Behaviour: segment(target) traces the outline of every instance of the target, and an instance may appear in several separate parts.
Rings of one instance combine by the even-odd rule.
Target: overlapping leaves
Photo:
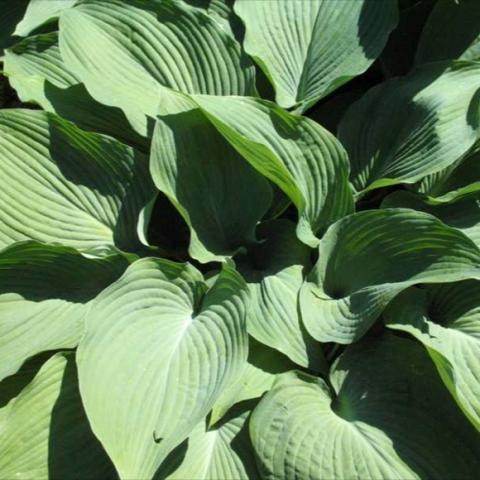
[[[479,189],[480,101],[479,8],[475,1],[320,0],[6,0],[0,16],[3,71],[1,96],[0,124],[0,478],[86,478],[225,480],[477,478],[479,469],[480,391],[480,230]],[[407,74],[391,79],[392,71]]]

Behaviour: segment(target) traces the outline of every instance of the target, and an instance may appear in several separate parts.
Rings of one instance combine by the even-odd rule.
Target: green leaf
[[[213,286],[208,291],[201,274],[189,264],[178,264],[165,260],[147,258],[134,263],[118,281],[99,295],[92,305],[86,320],[86,331],[78,350],[78,364],[81,395],[93,430],[102,443],[114,463],[121,478],[151,478],[168,453],[185,439],[212,408],[226,386],[241,375],[246,365],[248,342],[245,321],[246,307],[246,284],[232,267],[226,264]]]
[[[255,242],[255,227],[268,209],[272,200],[272,191],[267,181],[243,159],[193,103],[193,108],[176,114],[160,115],[155,127],[150,160],[151,173],[157,188],[167,195],[186,221],[191,231],[189,252],[191,256],[202,262],[222,260],[234,254],[239,248]]]
[[[327,231],[319,246],[319,259],[300,292],[300,305],[303,320],[308,331],[318,340],[324,342],[350,343],[360,338],[376,320],[390,301],[403,290],[418,283],[440,283],[480,278],[480,251],[473,242],[458,230],[447,226],[431,215],[406,209],[385,209],[359,212],[340,220]]]
[[[145,150],[147,149],[146,141],[132,129],[123,112],[119,109],[103,105],[95,101],[73,73],[67,68],[60,55],[58,44],[58,32],[47,33],[26,38],[6,51],[5,55],[4,70],[11,84],[23,102],[38,104],[45,110],[55,113],[85,129],[108,134],[129,144],[136,145]]]
[[[475,427],[480,431],[480,363],[480,282],[472,280],[449,284],[429,286],[425,289],[409,289],[397,297],[385,311],[385,319],[388,327],[409,333],[425,346],[443,381],[459,405]]]
[[[347,156],[343,148],[333,135],[312,120],[286,112],[271,102],[253,98],[201,96],[193,96],[194,100],[200,107],[218,130],[251,165],[283,190],[295,205],[299,213],[299,222],[297,226],[297,235],[306,245],[315,246],[319,243],[316,235],[320,236],[332,222],[353,211],[353,200],[348,178],[349,169]]]
[[[102,135],[87,133],[53,114],[21,109],[0,111],[0,175],[3,179],[0,194],[0,249],[17,241],[30,239],[42,242],[60,244],[99,254],[116,246],[121,249],[135,251],[140,245],[137,235],[138,218],[141,210],[156,193],[149,176],[147,158],[133,149]]]
[[[446,169],[423,178],[416,187],[418,191],[428,195],[428,201],[432,204],[439,204],[452,202],[480,191],[480,142],[477,141],[468,153]]]
[[[415,183],[423,177],[442,170],[451,165],[466,153],[478,138],[479,114],[480,63],[458,62],[447,68],[447,64],[441,63],[428,64],[418,68],[405,77],[394,78],[373,88],[348,110],[339,127],[339,137],[349,154],[352,170],[351,179],[358,192],[400,183]]]
[[[76,0],[29,0],[24,16],[20,22],[17,25],[14,33],[18,36],[25,37],[33,31],[44,24],[49,23],[57,19],[60,13],[64,10],[73,6]]]
[[[219,424],[212,428],[208,428],[204,420],[192,431],[186,445],[182,445],[171,453],[168,466],[178,464],[178,468],[163,477],[162,470],[156,477],[172,480],[183,480],[187,479],[204,480],[233,480],[258,478],[253,450],[248,434],[247,421],[250,411],[245,409],[232,413]]]
[[[172,0],[132,0],[127,3],[117,0],[82,0],[74,7],[63,12],[60,18],[60,49],[67,66],[85,85],[90,94],[101,103],[122,109],[136,131],[145,137],[149,131],[148,117],[155,118],[165,87],[187,93],[197,93],[217,95],[247,95],[255,93],[255,72],[253,66],[241,50],[240,44],[203,10]]]
[[[93,435],[83,409],[78,389],[74,355],[70,353],[57,353],[44,364],[30,383],[0,411],[0,478],[34,479],[115,479],[114,468],[97,439]],[[0,389],[5,387],[2,381]]]
[[[320,345],[307,333],[300,316],[298,297],[304,278],[304,271],[310,268],[310,249],[296,239],[294,224],[286,219],[268,221],[260,225],[258,232],[261,243],[251,248],[246,258],[239,257],[237,262],[239,270],[247,282],[251,296],[250,307],[247,314],[247,327],[250,334],[257,340],[281,352],[297,364],[318,371],[325,367],[325,362]]]
[[[277,104],[285,108],[296,107],[303,112],[317,101],[355,76],[364,72],[379,55],[385,45],[388,36],[397,23],[397,11],[396,0],[360,0],[353,2],[347,2],[343,0],[311,0],[306,2],[294,0],[271,1],[257,0],[236,0],[235,11],[244,21],[246,28],[244,46],[247,53],[252,56],[270,80],[275,88]]]
[[[250,423],[250,432],[262,477],[266,480],[374,479],[475,478],[480,466],[477,434],[463,417],[443,386],[422,349],[409,340],[386,336],[351,347],[335,362],[330,375],[331,389],[322,379],[298,372],[287,373],[279,379],[253,412]]]
[[[16,26],[21,19],[26,9],[29,0],[8,0],[3,2],[2,3],[2,10],[0,16],[0,60],[2,59],[5,48],[9,47],[13,43],[15,42],[14,33]]]
[[[209,424],[214,425],[235,405],[248,400],[258,399],[260,396],[271,388],[278,374],[294,369],[295,365],[288,358],[274,350],[263,345],[249,337],[249,351],[247,365],[241,376],[224,389],[221,395],[213,407],[210,416]]]
[[[26,359],[42,351],[63,348],[71,348],[77,345],[83,330],[83,320],[91,300],[106,287],[119,278],[129,263],[124,258],[118,255],[107,257],[103,259],[87,259],[74,250],[69,248],[43,245],[31,242],[22,242],[0,251],[0,380],[15,373]]]
[[[431,13],[425,26],[417,49],[416,58],[417,64],[435,61],[455,59],[472,60],[480,59],[480,3],[476,0],[442,0],[437,2]]]
[[[382,208],[394,208],[396,207],[407,208],[428,213],[438,218],[448,225],[460,230],[468,237],[480,248],[480,195],[470,195],[454,203],[446,204],[448,203],[432,204],[428,199],[406,191],[398,191],[391,194],[384,199],[382,203]]]

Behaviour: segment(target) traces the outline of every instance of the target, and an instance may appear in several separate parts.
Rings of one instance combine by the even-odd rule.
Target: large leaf
[[[60,18],[60,47],[62,56],[68,66],[82,81],[93,97],[103,104],[118,107],[124,111],[134,128],[142,135],[148,134],[148,117],[155,118],[164,87],[188,93],[197,93],[217,95],[242,95],[255,94],[254,68],[234,38],[202,10],[174,0],[134,0],[127,2],[116,0],[82,0],[74,7],[63,12]]]
[[[103,448],[93,434],[86,418],[78,390],[76,369],[74,356],[70,353],[58,353],[44,364],[30,383],[0,411],[0,477],[6,479],[99,479],[115,479],[115,471]],[[0,388],[5,388],[3,381]]]
[[[417,64],[435,61],[454,59],[473,60],[480,59],[480,3],[476,0],[442,0],[437,2],[429,17],[421,36],[416,55]]]
[[[406,209],[386,209],[360,212],[347,217],[334,224],[326,233],[319,246],[319,259],[300,292],[300,304],[303,321],[311,334],[320,341],[326,342],[349,343],[360,338],[376,320],[390,301],[403,290],[417,283],[440,283],[480,277],[480,251],[473,242],[458,230],[447,226],[431,215]]]
[[[122,277],[95,300],[87,317],[85,335],[79,345],[78,356],[80,391],[93,430],[104,446],[122,478],[150,479],[170,451],[184,440],[207,414],[225,387],[241,375],[246,365],[248,342],[245,322],[246,304],[246,286],[242,278],[227,264],[212,287],[205,293],[207,288],[200,273],[193,266],[156,259],[143,259],[133,264]]]
[[[101,291],[120,277],[127,266],[127,261],[119,255],[108,257],[104,259],[87,259],[72,249],[42,245],[30,242],[16,244],[0,252],[0,381],[7,376],[15,373],[26,359],[42,351],[63,348],[71,348],[77,345],[83,330],[83,320],[90,301]]]
[[[480,142],[478,141],[467,154],[449,167],[435,174],[429,175],[423,178],[416,187],[418,191],[428,195],[428,201],[432,204],[438,204],[451,202],[470,195],[470,194],[479,192],[480,188]]]
[[[382,203],[382,208],[393,208],[397,207],[414,209],[414,210],[426,212],[440,219],[445,223],[462,231],[467,237],[471,238],[478,247],[480,247],[480,195],[470,195],[454,203],[446,204],[443,203],[439,204],[433,203],[427,198],[422,197],[406,191],[397,191],[386,197]]]
[[[297,234],[302,241],[312,247],[319,243],[315,235],[321,235],[330,224],[353,210],[352,193],[347,179],[349,170],[347,156],[343,148],[333,135],[312,120],[286,112],[271,102],[252,98],[199,96],[193,98],[219,131],[250,164],[282,189],[297,207],[299,214]]]
[[[266,179],[250,166],[217,130],[194,103],[193,108],[179,113],[160,116],[156,123],[150,160],[151,173],[157,187],[168,196],[190,226],[191,231],[189,252],[191,256],[202,262],[220,260],[233,254],[241,247],[253,243],[255,239],[255,226],[267,211],[272,200],[271,188]]]
[[[280,378],[254,411],[250,423],[250,431],[262,476],[265,480],[376,479],[475,478],[480,467],[478,437],[451,399],[422,349],[409,340],[385,336],[377,340],[349,347],[333,366],[330,376],[331,388],[321,379],[302,373],[290,373]]]
[[[398,296],[386,310],[385,315],[387,325],[391,328],[409,333],[425,345],[445,384],[472,423],[480,431],[480,282],[471,280],[449,284],[430,286],[426,289],[410,289]]]
[[[324,360],[320,345],[308,334],[302,322],[299,310],[298,297],[304,278],[304,271],[310,268],[310,250],[295,237],[295,226],[292,222],[283,219],[266,222],[259,227],[260,244],[251,248],[247,258],[239,257],[238,268],[246,280],[251,294],[251,301],[247,316],[247,327],[250,334],[257,340],[280,351],[297,364],[318,371],[324,367]]]
[[[38,104],[45,110],[55,113],[85,129],[108,134],[128,143],[146,149],[146,141],[132,129],[123,112],[117,108],[109,107],[96,102],[90,95],[74,74],[67,68],[60,55],[58,44],[58,32],[47,33],[26,38],[6,51],[5,55],[4,70],[9,79],[10,84],[15,88],[20,99],[25,102]]]
[[[171,480],[184,480],[188,479],[203,480],[233,480],[254,479],[258,478],[253,449],[248,435],[247,420],[250,413],[248,409],[242,408],[233,412],[220,423],[214,427],[208,428],[204,420],[194,429],[186,442],[172,452],[165,467],[169,467],[170,472],[161,470],[156,478],[165,478]],[[179,464],[177,468],[171,467]]]
[[[247,53],[251,55],[269,78],[276,90],[276,102],[284,108],[294,107],[305,110],[315,102],[355,76],[365,71],[381,52],[389,34],[397,22],[397,0],[359,0],[352,2],[341,0],[289,0],[275,1],[253,0],[236,0],[235,11],[244,21],[246,28],[244,46]]]
[[[445,63],[433,63],[418,68],[406,77],[395,78],[373,88],[348,110],[339,127],[339,137],[349,154],[352,169],[351,178],[357,192],[399,183],[414,183],[426,175],[440,171],[452,164],[466,153],[478,138],[479,114],[480,63],[468,62],[458,62],[447,68]]]
[[[210,416],[209,424],[214,425],[235,405],[243,401],[258,399],[264,393],[270,389],[279,374],[296,368],[294,364],[285,356],[273,349],[269,348],[249,337],[249,351],[246,368],[241,376],[233,381],[229,386],[225,388],[213,407]]]
[[[21,21],[17,25],[14,33],[18,36],[24,37],[28,35],[38,27],[56,20],[61,12],[66,9],[72,7],[76,0],[29,0],[29,2],[24,15]]]
[[[31,239],[48,243],[58,243],[85,251],[110,249],[114,246],[127,250],[136,250],[140,243],[137,237],[137,225],[140,212],[156,193],[149,176],[147,158],[135,150],[107,137],[82,131],[70,123],[50,113],[27,110],[1,110],[0,115],[0,175],[3,179],[0,194],[0,247],[5,247],[16,241]]]

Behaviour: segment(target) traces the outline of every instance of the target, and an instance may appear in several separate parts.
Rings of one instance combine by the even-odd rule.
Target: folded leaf
[[[480,248],[480,194],[472,194],[465,198],[461,199],[454,203],[447,204],[447,203],[433,204],[430,200],[406,191],[397,191],[387,196],[382,203],[382,208],[396,208],[394,207],[408,208],[428,213],[438,218],[448,225],[460,230],[468,237]]]
[[[87,133],[53,114],[37,111],[19,109],[0,111],[0,175],[3,179],[0,194],[0,249],[17,241],[29,239],[47,243],[55,243],[99,254],[114,247],[130,251],[138,249],[140,242],[137,236],[137,225],[140,212],[156,193],[149,176],[147,158],[139,152],[112,139],[98,134]]]
[[[85,129],[108,134],[130,144],[146,150],[147,146],[146,141],[132,129],[123,112],[119,109],[103,105],[93,99],[75,75],[67,68],[60,55],[58,44],[58,32],[47,33],[26,38],[6,51],[5,55],[4,70],[9,79],[10,84],[15,88],[20,99],[24,102],[38,104],[45,110],[55,113]]]
[[[416,182],[425,176],[442,170],[454,163],[466,153],[478,138],[479,116],[480,63],[468,62],[458,62],[451,65],[439,62],[419,67],[405,77],[394,78],[373,88],[351,107],[340,123],[339,136],[349,155],[352,169],[351,179],[358,192],[394,184]]]
[[[423,343],[435,364],[442,379],[466,415],[475,427],[480,430],[480,318],[480,282],[472,280],[442,285],[432,285],[425,289],[410,289],[398,296],[385,311],[385,319],[388,327],[409,333]]]
[[[324,342],[350,343],[360,338],[376,320],[390,301],[403,290],[418,283],[440,283],[458,281],[466,279],[480,279],[480,251],[473,242],[458,230],[447,226],[431,215],[406,209],[386,209],[359,212],[340,220],[330,228],[322,239],[319,248],[319,259],[299,293],[302,317],[308,331],[318,340]]]
[[[250,411],[244,409],[237,412],[233,412],[219,424],[212,428],[207,428],[204,420],[192,431],[186,445],[182,445],[172,452],[169,458],[170,465],[180,464],[176,469],[164,477],[161,468],[159,477],[171,480],[183,480],[187,479],[204,480],[233,480],[258,478],[258,473],[256,469],[254,455],[246,424]]]
[[[29,0],[29,2],[22,20],[16,25],[15,34],[24,38],[37,28],[58,18],[59,14],[64,10],[73,6],[76,0]]]
[[[358,0],[354,2],[347,2],[343,0],[311,0],[307,1],[289,0],[275,1],[253,0],[236,0],[235,11],[244,21],[246,29],[244,44],[246,52],[255,59],[275,87],[277,104],[285,108],[296,107],[304,111],[317,101],[355,76],[365,71],[381,52],[386,43],[389,34],[397,22],[397,0]]]
[[[150,479],[172,449],[179,445],[206,416],[226,386],[240,376],[246,365],[248,342],[245,322],[246,304],[246,284],[230,265],[225,265],[213,286],[208,290],[199,271],[188,264],[179,264],[164,260],[147,258],[134,263],[119,280],[106,290],[93,302],[86,321],[86,331],[78,350],[78,361],[80,389],[86,411],[94,432],[101,441],[116,467],[121,478]]]
[[[119,278],[129,263],[124,258],[118,255],[107,257],[103,259],[87,259],[74,250],[69,248],[43,245],[32,242],[16,243],[0,252],[0,381],[16,372],[26,359],[42,351],[76,347],[83,331],[83,321],[90,301],[105,288]]]
[[[304,278],[304,271],[310,268],[310,250],[295,237],[295,225],[286,219],[263,223],[259,228],[259,238],[262,242],[252,248],[246,258],[238,257],[238,267],[249,287],[251,300],[247,316],[247,327],[250,334],[257,340],[281,352],[297,364],[318,371],[325,367],[325,361],[319,344],[306,331],[300,316],[298,297]]]
[[[255,93],[253,65],[243,53],[238,42],[204,11],[181,2],[170,0],[131,0],[127,2],[116,0],[84,0],[77,3],[75,7],[64,11],[60,18],[60,49],[67,66],[85,85],[90,94],[101,103],[122,109],[136,131],[145,136],[149,132],[148,117],[155,118],[165,86],[186,93],[197,93],[217,95],[247,95]]]
[[[150,160],[150,169],[157,188],[167,195],[189,225],[191,230],[190,245],[189,251],[191,256],[202,262],[221,260],[234,254],[239,248],[255,242],[255,227],[268,209],[272,200],[271,188],[266,179],[250,166],[217,130],[194,103],[192,108],[176,114],[160,115],[156,123]]]
[[[387,336],[364,343],[349,348],[335,363],[330,374],[331,390],[322,379],[298,372],[287,373],[280,378],[254,411],[250,421],[250,431],[262,477],[267,480],[373,479],[474,478],[480,466],[479,458],[478,437],[451,399],[423,351],[411,341]]]
[[[480,3],[476,0],[444,0],[436,3],[423,30],[417,50],[416,59],[417,64],[441,60],[457,59],[468,60],[480,59]]]
[[[60,478],[65,479],[115,479],[114,468],[98,440],[94,436],[85,415],[78,389],[74,355],[70,353],[57,353],[44,364],[30,383],[14,398],[0,410],[0,474],[0,478],[37,479]],[[5,385],[1,382],[0,389]]]
[[[306,245],[315,246],[319,243],[315,235],[320,236],[330,224],[353,210],[353,200],[348,178],[349,169],[347,156],[343,148],[336,138],[318,124],[307,118],[290,114],[271,102],[252,98],[201,96],[192,97],[218,130],[251,165],[283,190],[297,207],[299,214],[299,222],[297,228],[297,235]]]

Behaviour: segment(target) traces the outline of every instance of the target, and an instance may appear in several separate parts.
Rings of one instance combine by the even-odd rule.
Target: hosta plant
[[[480,470],[480,2],[474,0],[2,0],[0,20],[0,479],[281,480],[476,479]]]

